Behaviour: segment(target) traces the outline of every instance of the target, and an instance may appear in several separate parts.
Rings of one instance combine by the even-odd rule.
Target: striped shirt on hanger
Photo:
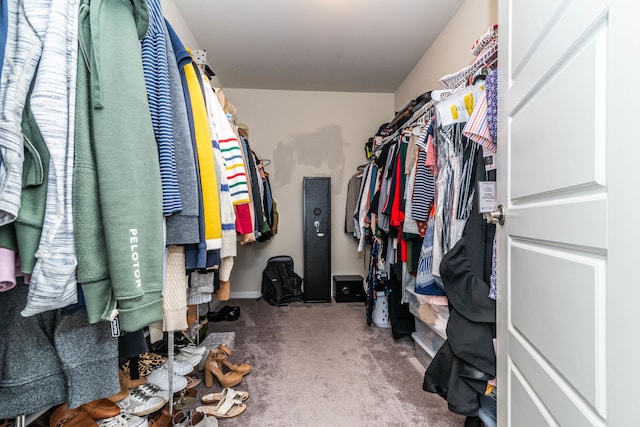
[[[492,139],[490,132],[488,118],[487,114],[488,110],[486,91],[483,91],[479,97],[475,108],[463,130],[463,135],[482,146],[487,152],[496,153],[496,146]]]
[[[167,216],[183,210],[179,190],[173,131],[173,121],[166,38],[165,33],[165,24],[159,0],[147,0],[149,11],[149,28],[145,36],[141,41],[142,55],[142,61],[150,111],[155,136],[158,147],[163,200],[163,213]]]

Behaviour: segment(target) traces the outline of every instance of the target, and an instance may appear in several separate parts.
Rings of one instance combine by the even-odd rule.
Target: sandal
[[[187,376],[184,377],[187,379],[187,389],[192,389],[194,388],[201,383],[201,380],[198,378],[187,375]]]
[[[238,401],[242,402],[246,401],[249,397],[249,393],[245,391],[237,391],[231,388],[226,388],[220,393],[210,393],[202,396],[201,399],[202,403],[206,405],[212,404],[216,404],[226,396],[231,397],[229,398],[240,400]]]
[[[212,415],[217,418],[233,418],[245,412],[247,405],[241,402],[240,400],[232,398],[228,396],[224,396],[218,403],[216,406],[200,406],[196,408],[196,412],[202,412],[208,415]]]
[[[188,395],[187,393],[182,394],[182,392],[176,399],[174,395],[173,406],[173,407],[178,410],[182,410],[189,407],[195,403],[196,399],[196,397],[192,395]]]

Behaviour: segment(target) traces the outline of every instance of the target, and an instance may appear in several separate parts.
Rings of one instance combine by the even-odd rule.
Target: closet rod
[[[403,131],[407,128],[415,123],[418,119],[429,111],[436,103],[436,101],[432,99],[414,113],[410,120],[408,121],[392,134],[384,139],[380,145],[380,147],[386,144],[394,139],[399,133]]]

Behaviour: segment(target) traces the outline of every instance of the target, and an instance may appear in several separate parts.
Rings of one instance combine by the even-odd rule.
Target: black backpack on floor
[[[287,305],[291,302],[302,301],[302,279],[299,275],[295,273],[293,259],[289,256],[283,255],[272,257],[268,260],[266,268],[263,270],[262,285],[262,297],[272,305],[277,306]]]

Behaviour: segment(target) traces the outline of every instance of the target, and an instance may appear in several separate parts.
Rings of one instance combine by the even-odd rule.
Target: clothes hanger
[[[436,101],[440,101],[453,93],[453,89],[444,89],[440,90],[433,90],[431,93],[432,99]]]
[[[487,79],[487,75],[485,74],[477,74],[473,77],[473,81],[471,84],[473,85],[479,82],[480,81],[484,81]]]

